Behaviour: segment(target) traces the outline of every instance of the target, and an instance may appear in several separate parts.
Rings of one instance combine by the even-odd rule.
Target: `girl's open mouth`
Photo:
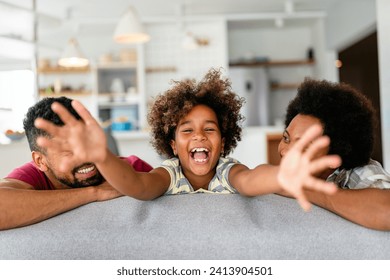
[[[206,148],[193,148],[190,153],[192,158],[193,158],[195,162],[197,162],[202,163],[207,161],[209,157],[209,150]]]

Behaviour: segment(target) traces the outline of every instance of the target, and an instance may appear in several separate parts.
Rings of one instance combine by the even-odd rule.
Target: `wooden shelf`
[[[312,65],[316,62],[313,60],[281,60],[277,61],[261,61],[255,62],[257,61],[249,62],[241,62],[229,63],[229,66],[232,67],[264,67],[285,66],[291,66],[308,65]]]
[[[126,62],[118,61],[114,61],[116,62],[112,62],[101,64],[99,64],[97,68],[100,69],[109,69],[107,70],[116,69],[122,69],[132,68],[136,69],[137,67],[137,62],[133,61],[124,61]]]
[[[172,66],[169,66],[165,67],[149,67],[145,69],[145,72],[148,73],[166,72],[175,72],[177,71],[176,67]]]
[[[38,73],[46,74],[50,74],[61,73],[61,74],[68,73],[87,73],[91,71],[90,67],[74,68],[68,68],[56,66],[57,67],[50,67],[40,68],[38,69]]]
[[[98,102],[99,109],[111,109],[117,107],[125,107],[129,106],[138,105],[139,103],[139,101],[137,100],[126,100],[124,101],[112,101],[102,102]]]
[[[68,91],[62,91],[58,93],[53,93],[55,92],[49,93],[44,90],[40,90],[39,92],[40,96],[45,97],[57,97],[61,96],[76,95],[88,95],[92,93],[91,91],[76,90]]]

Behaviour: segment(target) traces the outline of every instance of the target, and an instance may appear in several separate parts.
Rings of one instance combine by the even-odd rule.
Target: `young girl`
[[[59,127],[41,118],[34,124],[39,128],[47,131],[52,137],[38,139],[40,145],[57,149],[68,155],[62,161],[64,168],[70,165],[72,161],[81,159],[94,163],[108,182],[121,193],[138,199],[147,200],[166,194],[201,192],[228,193],[238,193],[248,196],[255,196],[284,190],[297,199],[303,209],[307,210],[311,207],[304,194],[304,187],[330,194],[336,191],[334,184],[326,182],[312,175],[331,166],[337,167],[340,163],[339,157],[328,155],[313,160],[317,150],[329,146],[329,140],[326,136],[320,137],[321,127],[315,126],[307,131],[300,140],[284,157],[280,166],[260,165],[252,170],[233,159],[226,157],[236,146],[241,137],[240,122],[242,118],[239,111],[243,102],[231,89],[229,80],[221,78],[221,72],[211,69],[198,84],[193,80],[186,80],[178,82],[169,90],[156,98],[148,117],[153,137],[152,143],[158,152],[168,158],[161,166],[147,173],[137,172],[130,166],[117,159],[107,148],[103,131],[87,110],[76,100],[72,105],[84,121],[78,121],[59,104],[53,104],[53,109],[61,118],[66,125]]]

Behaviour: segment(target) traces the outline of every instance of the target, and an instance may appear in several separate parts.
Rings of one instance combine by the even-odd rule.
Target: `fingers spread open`
[[[57,102],[54,102],[51,107],[53,111],[57,114],[64,123],[65,124],[73,125],[77,120],[63,105]]]
[[[321,149],[328,147],[330,143],[330,140],[328,136],[321,136],[310,143],[305,151],[305,155],[309,158],[312,159],[316,157],[317,152],[321,151]]]
[[[341,158],[337,155],[328,155],[317,159],[313,160],[310,165],[310,172],[311,174],[315,174],[328,169],[335,169],[341,165]]]
[[[299,140],[293,145],[292,149],[296,149],[300,151],[302,151],[306,149],[314,139],[315,139],[322,135],[323,131],[322,127],[319,125],[313,125],[305,131],[305,132]]]
[[[42,118],[37,118],[34,122],[35,127],[36,127],[45,131],[49,134],[52,135],[58,135],[60,132],[59,127],[57,126],[53,123],[49,121]]]
[[[72,102],[72,106],[79,115],[87,125],[93,124],[97,122],[96,121],[92,116],[90,112],[78,101],[77,100],[73,100]]]
[[[301,192],[297,195],[295,195],[296,198],[299,204],[303,210],[307,212],[308,211],[311,209],[311,204],[306,197],[303,192]]]
[[[336,190],[338,189],[337,186],[333,183],[324,181],[315,177],[311,177],[305,182],[307,183],[305,187],[307,189],[324,193],[330,195],[331,195],[338,191]]]
[[[36,141],[38,146],[40,146],[47,149],[48,148],[49,148],[54,145],[52,141],[46,138],[46,137],[41,136],[39,137],[38,137]]]

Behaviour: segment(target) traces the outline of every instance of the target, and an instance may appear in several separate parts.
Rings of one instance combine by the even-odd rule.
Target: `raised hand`
[[[327,182],[315,177],[319,172],[330,168],[330,167],[335,168],[341,164],[341,160],[339,156],[335,155],[327,155],[316,159],[316,153],[323,148],[329,146],[330,141],[327,136],[322,136],[322,128],[318,124],[309,128],[302,136],[300,140],[295,143],[282,159],[280,166],[280,170],[278,174],[278,181],[284,190],[297,199],[301,207],[306,211],[310,210],[311,205],[304,193],[304,188],[322,192],[328,194],[332,194],[337,191],[337,187],[332,183]]]
[[[36,127],[45,131],[52,137],[39,137],[37,140],[38,145],[52,150],[65,156],[59,158],[59,165],[61,170],[65,171],[72,167],[75,162],[91,162],[96,163],[104,160],[108,151],[107,148],[106,138],[103,130],[87,109],[79,102],[73,100],[72,105],[75,110],[80,116],[82,120],[78,120],[63,106],[55,101],[52,105],[52,109],[61,119],[65,124],[62,126],[56,126],[50,121],[39,118],[34,123]]]

